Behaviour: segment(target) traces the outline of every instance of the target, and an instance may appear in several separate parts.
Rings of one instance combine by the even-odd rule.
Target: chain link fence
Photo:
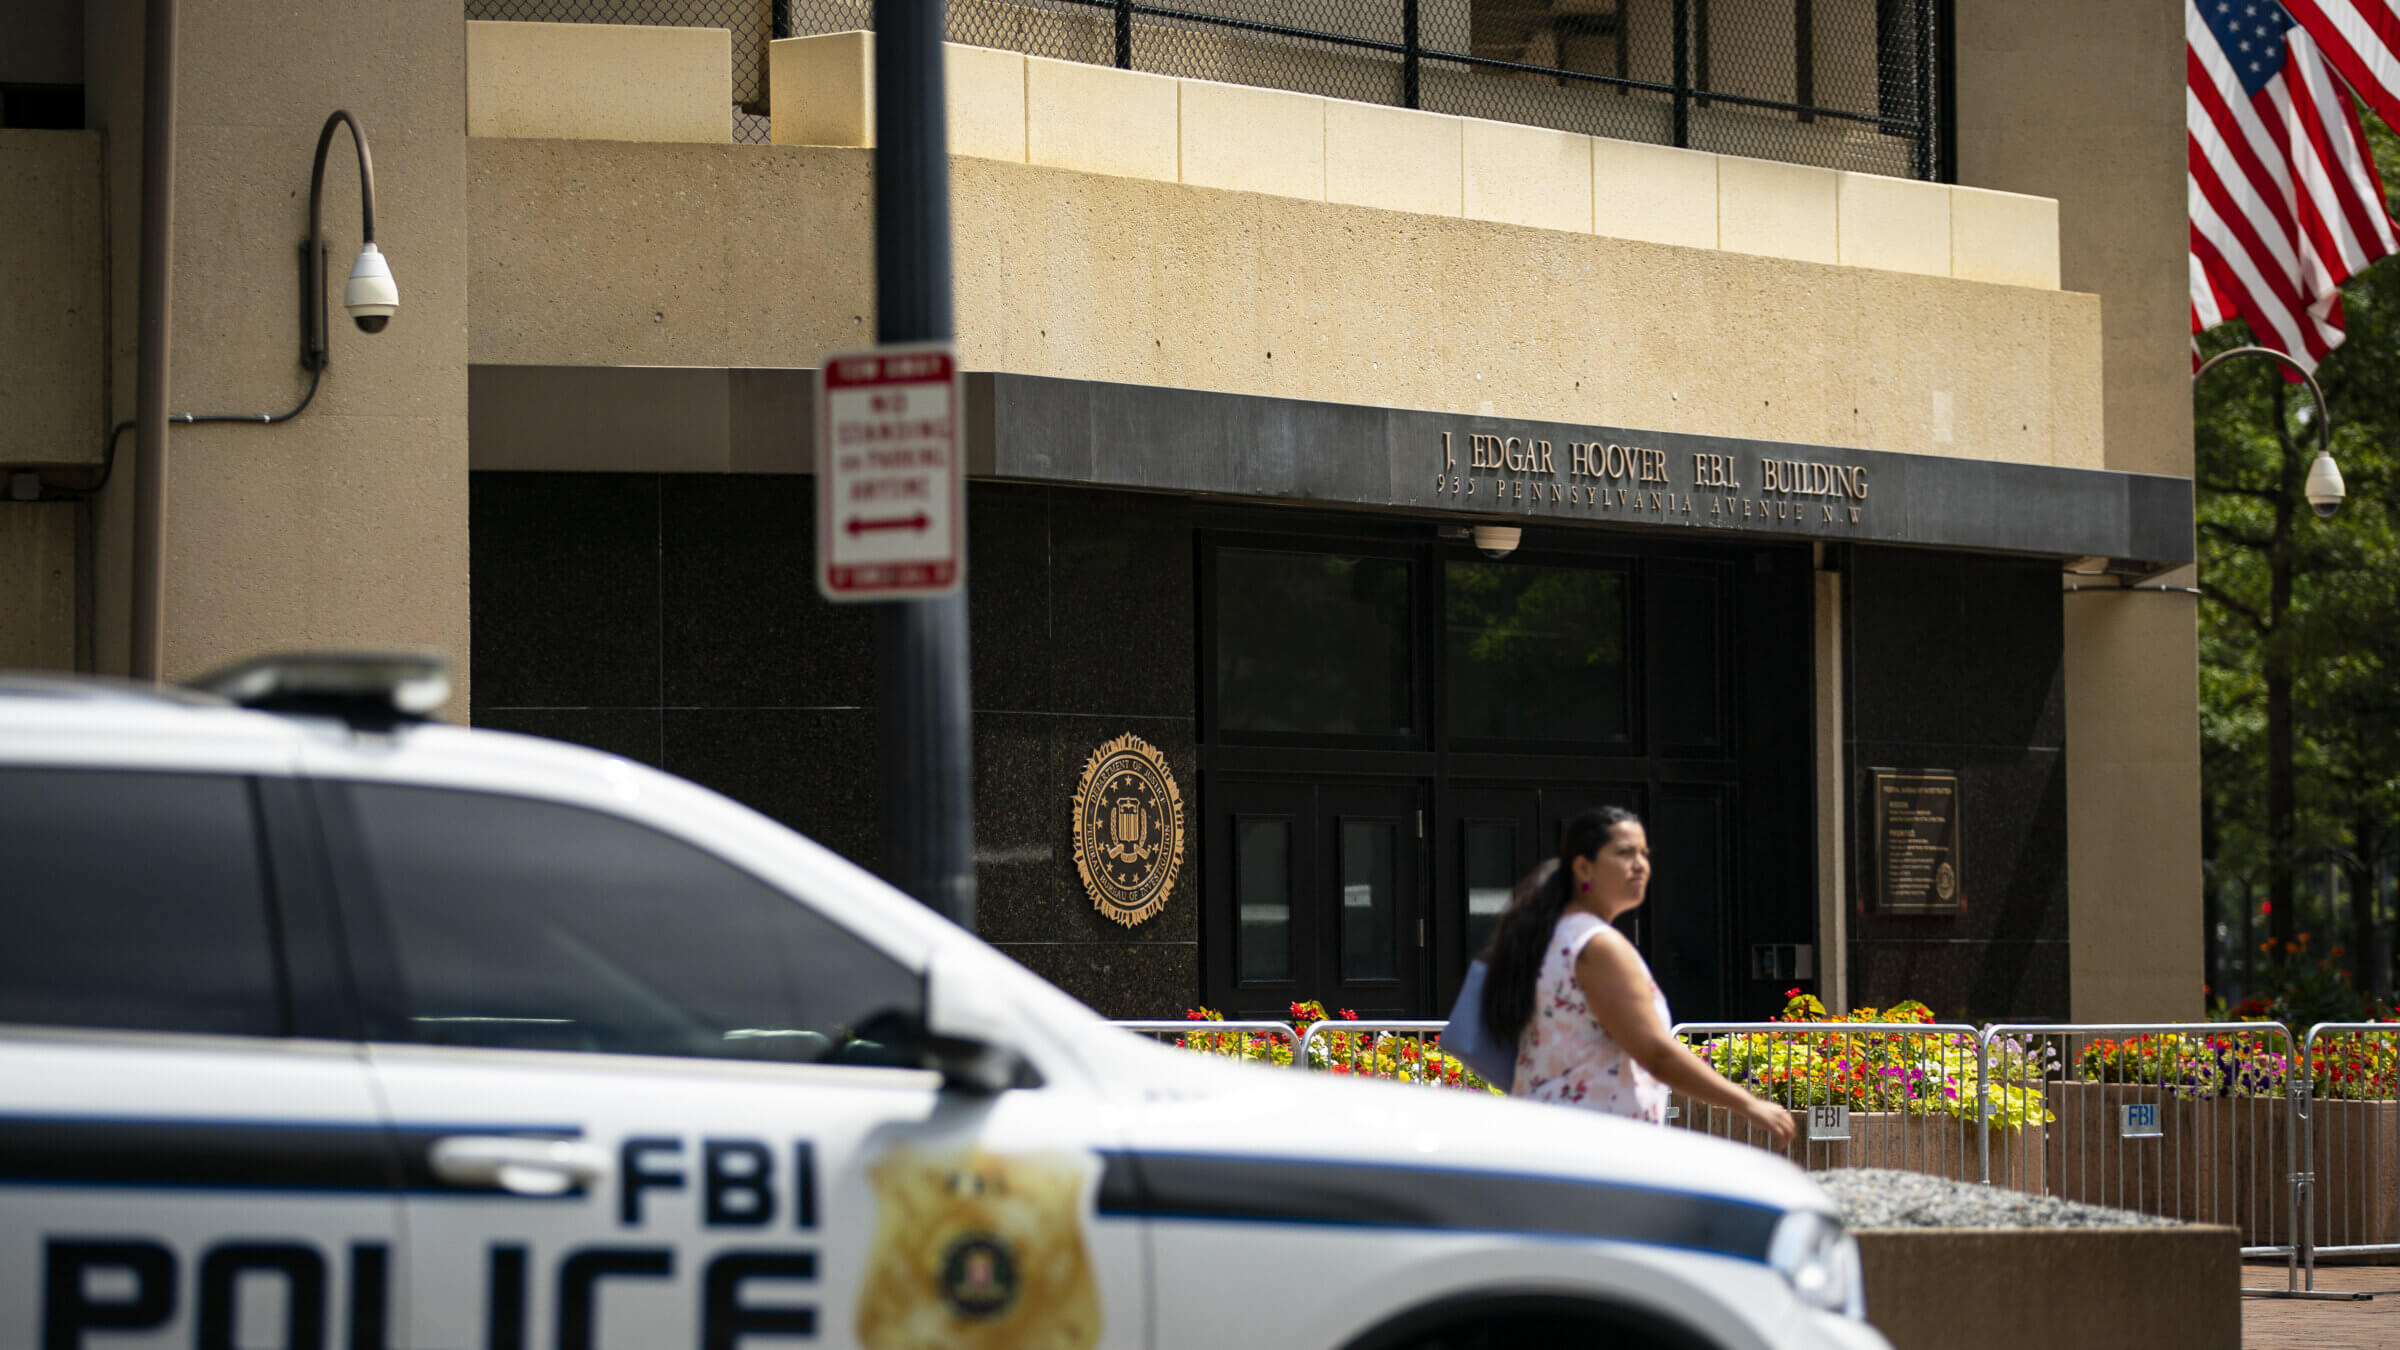
[[[1943,45],[1936,30],[1936,0],[1173,0],[949,0],[948,35],[955,42],[1168,75],[1266,87],[1756,158],[1923,179],[1937,176]],[[767,39],[873,28],[873,0],[467,0],[468,19],[722,26],[732,32],[736,140],[765,142]]]

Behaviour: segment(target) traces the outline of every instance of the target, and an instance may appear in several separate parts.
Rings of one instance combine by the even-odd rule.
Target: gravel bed
[[[1843,1168],[1812,1172],[1812,1177],[1834,1198],[1850,1228],[1982,1228],[2178,1226],[2181,1221],[2137,1212],[2087,1204],[1900,1170],[1873,1168]]]

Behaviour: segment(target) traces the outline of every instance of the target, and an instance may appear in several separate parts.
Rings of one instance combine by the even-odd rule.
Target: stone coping
[[[2047,198],[1776,162],[1214,81],[1180,78],[948,43],[949,144],[954,155],[1739,253],[2048,290],[2060,289],[2057,201]],[[728,31],[654,26],[468,21],[469,132],[475,136],[725,143],[731,138]],[[873,33],[847,32],[771,41],[767,61],[773,143],[860,148],[873,145]]]

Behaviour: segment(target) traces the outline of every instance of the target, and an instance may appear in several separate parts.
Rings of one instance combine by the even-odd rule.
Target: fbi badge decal
[[[1129,733],[1102,744],[1086,760],[1074,798],[1074,855],[1085,888],[1099,912],[1129,928],[1163,910],[1181,866],[1185,845],[1185,825],[1180,792],[1163,754],[1139,737]]]

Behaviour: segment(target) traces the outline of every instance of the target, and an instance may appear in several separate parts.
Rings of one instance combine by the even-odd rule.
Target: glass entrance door
[[[1415,785],[1314,784],[1234,779],[1211,785],[1205,833],[1211,911],[1232,915],[1233,922],[1207,934],[1207,1003],[1227,1016],[1283,1018],[1294,1001],[1321,1000],[1330,1009],[1351,1009],[1364,1019],[1414,1016],[1423,998],[1425,945],[1423,791]]]
[[[1751,945],[1806,942],[1815,928],[1811,554],[1784,544],[1742,549],[1560,533],[1498,559],[1413,527],[1325,521],[1325,534],[1208,531],[1200,541],[1201,994],[1219,1010],[1282,1016],[1293,1001],[1317,999],[1367,1015],[1440,1016],[1519,880],[1554,849],[1562,823],[1592,805],[1622,804],[1645,818],[1655,861],[1650,900],[1624,921],[1678,1013],[1700,1021],[1772,1011],[1791,982],[1762,980],[1741,960]]]
[[[1643,815],[1644,789],[1639,785],[1544,785],[1473,787],[1442,790],[1435,837],[1432,897],[1436,989],[1454,991],[1469,962],[1480,956],[1517,885],[1545,859],[1555,856],[1562,826],[1577,813],[1602,805],[1619,805]],[[1647,935],[1644,908],[1625,919],[1624,930],[1640,944]]]

